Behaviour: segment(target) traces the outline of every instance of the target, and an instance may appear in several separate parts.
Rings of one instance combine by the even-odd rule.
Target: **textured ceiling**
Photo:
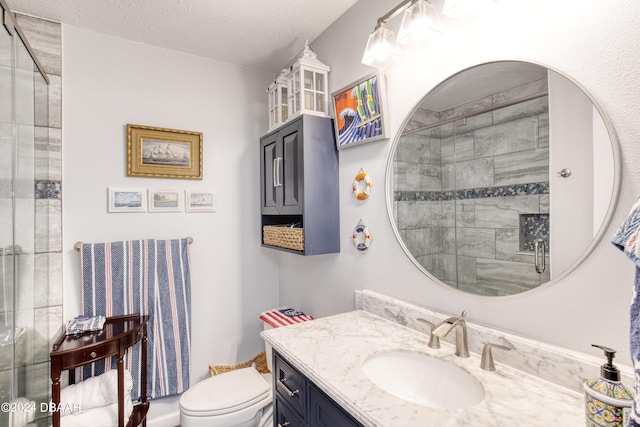
[[[276,73],[290,62],[304,47],[304,39],[313,40],[357,1],[354,0],[114,0],[7,0],[12,11],[27,14],[126,39],[269,72]]]

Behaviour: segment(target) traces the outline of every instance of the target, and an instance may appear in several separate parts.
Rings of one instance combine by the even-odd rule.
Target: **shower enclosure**
[[[4,28],[0,32],[0,290],[0,420],[0,426],[47,426],[48,422],[47,404],[49,400],[48,364],[49,356],[48,320],[38,315],[38,308],[47,297],[48,275],[38,268],[38,246],[36,242],[39,227],[47,227],[46,221],[36,221],[36,198],[39,168],[47,162],[38,160],[36,145],[48,143],[48,87],[49,81],[19,25],[4,0],[0,0]]]

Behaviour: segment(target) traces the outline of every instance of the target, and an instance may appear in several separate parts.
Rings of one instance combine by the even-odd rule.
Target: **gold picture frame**
[[[203,145],[201,132],[195,132],[146,126],[133,124],[127,124],[127,176],[187,179],[202,180],[202,157]]]

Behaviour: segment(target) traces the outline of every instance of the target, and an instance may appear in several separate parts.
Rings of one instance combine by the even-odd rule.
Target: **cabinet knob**
[[[90,356],[93,360],[94,359],[97,357],[97,353],[94,351],[93,350],[90,354]]]

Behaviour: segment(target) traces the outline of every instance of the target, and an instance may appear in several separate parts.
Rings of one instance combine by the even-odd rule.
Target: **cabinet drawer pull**
[[[287,421],[282,424],[278,423],[277,426],[280,427],[285,427],[290,425],[290,422]]]
[[[97,353],[94,351],[92,351],[89,356],[91,357],[89,358],[95,359],[97,357]]]
[[[294,397],[296,394],[300,393],[300,390],[298,389],[291,391],[285,384],[285,383],[287,380],[288,379],[284,378],[280,380],[278,380],[278,385],[282,388],[284,389],[285,393],[289,395],[290,397]]]

